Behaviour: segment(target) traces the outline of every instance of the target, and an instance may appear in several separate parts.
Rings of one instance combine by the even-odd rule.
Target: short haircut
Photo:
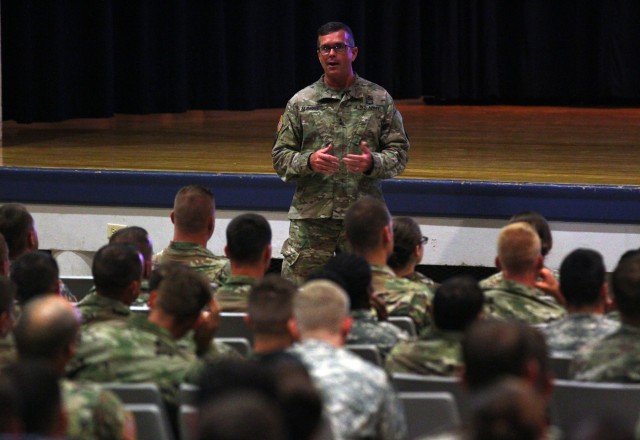
[[[321,271],[311,277],[314,279],[327,279],[334,282],[342,287],[346,292],[350,300],[351,310],[370,309],[370,294],[372,279],[372,273],[370,264],[362,257],[354,254],[346,253],[341,253],[330,259]]]
[[[620,259],[611,277],[611,284],[615,300],[622,317],[636,318],[640,317],[640,250],[632,250],[624,253]]]
[[[35,251],[24,254],[13,262],[10,273],[10,278],[16,283],[17,287],[16,297],[19,303],[23,304],[32,298],[44,294],[56,292],[59,279],[59,269],[56,260],[48,253],[40,251]]]
[[[114,299],[118,299],[125,290],[130,286],[133,281],[140,281],[142,276],[143,270],[140,253],[133,245],[127,244],[108,244],[99,249],[94,257],[92,265],[92,273],[96,291],[101,295]]]
[[[64,349],[77,340],[80,326],[80,319],[74,308],[62,297],[52,295],[33,299],[25,305],[17,322],[14,332],[16,347],[20,358],[53,361]]]
[[[150,261],[152,259],[153,249],[151,241],[148,233],[144,228],[137,226],[131,226],[117,230],[109,239],[109,244],[133,244],[142,255],[146,261]]]
[[[212,192],[206,187],[202,185],[189,185],[180,189],[175,197],[173,210],[175,227],[182,231],[189,233],[198,233],[206,229],[215,209],[215,200]]]
[[[160,270],[163,274],[162,278],[157,287],[157,297],[155,305],[168,314],[174,317],[176,323],[181,324],[197,318],[204,307],[209,304],[212,298],[212,293],[209,283],[202,274],[189,267],[176,263],[169,263],[162,266]]]
[[[523,211],[516,214],[510,218],[509,223],[524,222],[531,225],[539,236],[541,243],[541,255],[546,256],[552,248],[553,244],[552,234],[548,222],[544,216],[534,211]]]
[[[525,377],[527,364],[530,360],[536,361],[539,367],[541,381],[548,373],[548,349],[543,335],[536,329],[525,323],[516,321],[502,321],[491,319],[477,320],[469,326],[463,339],[462,346],[463,359],[465,366],[465,377],[466,383],[470,390],[477,390],[508,376]],[[541,382],[535,387],[543,387]]]
[[[251,320],[253,332],[260,334],[273,334],[280,335],[289,333],[287,323],[293,316],[293,299],[297,291],[296,285],[290,281],[276,274],[267,274],[264,278],[256,282],[252,287],[249,294],[248,301],[247,313]]]
[[[442,283],[436,290],[433,301],[433,312],[434,322],[437,327],[443,330],[458,331],[464,331],[470,324],[476,320],[482,310],[484,302],[484,295],[477,282],[473,277],[464,275],[451,278]]]
[[[410,217],[395,217],[393,220],[394,246],[393,252],[389,257],[387,263],[393,269],[398,269],[407,266],[416,248],[422,242],[422,233],[418,224]]]
[[[349,300],[347,295],[341,287],[331,281],[323,280],[315,280],[304,284],[300,289],[294,299],[294,316],[296,320],[298,328],[303,337],[306,332],[318,330],[326,330],[334,334],[339,334],[343,319],[349,315]]]
[[[357,201],[347,210],[344,221],[344,226],[347,238],[352,247],[355,252],[360,253],[374,250],[381,244],[381,233],[385,226],[391,226],[391,216],[384,202],[371,196],[365,196]]]
[[[345,31],[347,35],[346,42],[351,46],[355,46],[355,41],[353,32],[349,26],[343,23],[339,22],[328,22],[323,25],[318,29],[317,34],[318,37],[326,35],[343,30]]]
[[[497,252],[503,269],[514,274],[523,274],[533,268],[537,258],[540,254],[540,240],[537,234],[529,224],[522,222],[516,222],[503,227],[498,237]]]
[[[252,213],[246,213],[238,216],[231,220],[226,229],[227,250],[229,259],[236,262],[249,264],[259,262],[262,258],[264,250],[271,242],[272,234],[269,223],[263,216]]]
[[[13,260],[23,253],[27,247],[27,243],[29,233],[33,228],[34,223],[33,218],[24,205],[16,203],[8,203],[0,206],[0,233],[3,234],[8,246],[10,259]]]
[[[63,406],[61,391],[57,374],[51,366],[42,363],[31,361],[20,361],[4,368],[1,373],[3,377],[7,377],[19,392],[18,409],[18,414],[22,424],[22,429],[25,434],[33,434],[47,438],[52,438],[56,433]]]
[[[0,275],[0,313],[9,313],[13,311],[13,309],[16,293],[16,287],[15,283],[8,278]]]
[[[560,289],[569,306],[578,307],[592,305],[598,303],[602,287],[605,281],[605,268],[602,255],[594,250],[588,249],[576,249],[566,256],[562,262],[560,268]]]

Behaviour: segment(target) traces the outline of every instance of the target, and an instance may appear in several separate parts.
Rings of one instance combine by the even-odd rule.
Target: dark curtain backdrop
[[[54,121],[80,117],[107,117],[119,112],[139,114],[208,109],[244,110],[283,106],[295,92],[318,78],[321,73],[315,50],[315,29],[328,20],[344,21],[352,26],[360,52],[355,68],[359,74],[386,87],[396,99],[424,97],[428,103],[474,103],[627,104],[640,102],[640,2],[636,0],[400,0],[254,0],[1,0],[3,117],[21,122]]]

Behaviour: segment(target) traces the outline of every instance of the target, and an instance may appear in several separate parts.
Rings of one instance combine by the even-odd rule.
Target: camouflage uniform
[[[172,262],[176,262],[188,266],[205,275],[210,282],[219,285],[228,277],[230,270],[229,262],[226,257],[216,256],[209,250],[195,243],[171,241],[168,247],[153,255],[153,263],[154,267],[163,263]]]
[[[297,185],[289,213],[293,229],[282,247],[284,275],[299,282],[316,267],[322,266],[341,242],[342,221],[347,210],[353,202],[366,195],[382,198],[380,179],[392,178],[404,171],[408,158],[409,142],[404,130],[401,115],[397,110],[390,95],[381,87],[356,75],[354,82],[349,88],[341,91],[333,90],[324,83],[324,76],[292,97],[288,103],[280,121],[272,152],[273,167],[283,181],[295,181]],[[312,153],[332,143],[331,153],[340,159],[349,154],[362,154],[360,141],[366,141],[372,154],[373,167],[368,174],[348,173],[343,163],[338,172],[330,176],[313,172],[309,166],[309,159]],[[319,234],[327,244],[318,252],[314,252],[316,243],[309,243],[306,234],[313,234],[313,229],[319,222],[309,222],[308,226],[299,227],[294,225],[311,219],[331,219],[336,231],[331,235]]]
[[[480,281],[479,285],[481,289],[487,289],[494,288],[498,287],[503,280],[504,279],[502,271],[499,271],[488,277]],[[560,280],[559,271],[555,269],[551,271],[555,279],[558,281]]]
[[[99,382],[120,382],[129,383],[152,382],[157,383],[167,403],[174,405],[177,401],[177,392],[181,383],[194,381],[201,368],[201,361],[197,358],[195,353],[179,346],[177,342],[167,330],[148,321],[146,316],[133,316],[125,322],[109,321],[98,323],[83,330],[81,343],[74,357],[67,366],[68,377],[79,380],[89,380]]]
[[[230,275],[220,286],[215,293],[215,297],[218,302],[221,311],[226,312],[246,312],[248,304],[248,298],[251,288],[256,281],[256,278],[244,275]]]
[[[5,337],[0,339],[0,368],[16,360],[17,356],[17,353],[15,348],[15,344],[13,339],[13,335],[10,334]]]
[[[453,376],[458,373],[463,363],[461,347],[464,332],[446,331],[435,329],[431,329],[421,335],[419,340],[415,341],[403,342],[394,347],[386,361],[385,368],[389,374],[398,373],[411,373],[427,375],[448,376]]]
[[[586,313],[573,313],[557,321],[550,323],[541,329],[545,336],[551,355],[556,356],[573,356],[580,348],[588,343],[599,339],[617,330],[620,324],[601,315]]]
[[[127,320],[130,314],[129,306],[117,300],[105,297],[100,295],[93,288],[89,294],[82,299],[76,306],[81,313],[83,326],[109,320],[119,320],[123,321]]]
[[[570,377],[575,380],[597,382],[640,382],[640,328],[622,323],[617,331],[587,345],[577,352],[573,359],[570,369]]]
[[[490,316],[500,319],[517,319],[532,324],[539,324],[548,322],[562,318],[566,315],[566,310],[561,306],[557,302],[554,298],[546,295],[539,289],[510,280],[503,280],[494,288],[484,290],[485,298],[485,308]]]
[[[404,278],[408,279],[412,282],[426,284],[424,285],[428,286],[434,293],[437,288],[440,285],[430,278],[421,273],[417,271],[415,271],[408,275],[404,276]]]
[[[72,382],[68,380],[61,380],[61,387],[65,408],[69,418],[67,434],[69,440],[86,440],[90,439],[103,440],[122,440],[125,429],[129,432],[133,431],[134,422],[132,414],[125,410],[121,402],[113,393],[102,389],[96,384]]]
[[[394,346],[401,341],[408,340],[408,335],[396,326],[390,323],[378,321],[369,310],[355,310],[350,313],[353,319],[353,324],[347,339],[347,344],[372,344],[377,346],[379,351],[384,359]]]
[[[405,439],[407,435],[403,411],[385,372],[381,369],[361,359],[344,348],[338,348],[326,342],[318,340],[308,340],[294,346],[291,351],[299,356],[308,369],[323,398],[325,410],[329,416],[335,440],[367,438],[384,440],[395,439]]]
[[[371,265],[373,279],[372,282],[375,295],[379,297],[385,304],[389,315],[394,316],[409,316],[414,320],[418,334],[423,330],[431,326],[431,319],[429,311],[433,297],[433,293],[430,288],[423,284],[413,282],[403,278],[397,277],[393,271],[389,266]]]

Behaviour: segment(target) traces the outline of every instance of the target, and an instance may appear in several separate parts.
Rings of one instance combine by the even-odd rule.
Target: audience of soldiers
[[[552,247],[551,230],[543,216],[527,211],[512,217],[497,238],[496,274],[482,281],[465,275],[436,282],[419,271],[427,240],[418,224],[409,217],[393,218],[382,201],[364,196],[346,211],[344,226],[351,253],[338,254],[300,286],[269,271],[271,260],[271,227],[263,216],[251,213],[238,215],[227,225],[225,256],[216,256],[206,247],[215,230],[215,200],[209,188],[193,184],[178,190],[170,217],[175,231],[169,246],[154,255],[148,231],[135,225],[118,231],[95,254],[92,264],[93,288],[76,301],[61,282],[56,261],[49,253],[40,250],[32,216],[22,204],[8,203],[0,207],[0,427],[3,435],[25,434],[74,439],[136,439],[135,421],[117,397],[100,386],[101,382],[157,383],[169,412],[174,432],[178,436],[178,395],[181,384],[190,382],[201,388],[196,438],[235,438],[294,439],[335,438],[407,439],[405,415],[390,378],[397,373],[460,377],[471,402],[471,416],[462,428],[424,438],[436,439],[556,438],[544,415],[554,390],[548,356],[573,357],[569,376],[578,381],[640,382],[640,371],[634,367],[640,357],[640,250],[627,251],[620,259],[608,283],[602,256],[592,249],[578,249],[566,255],[557,274],[544,266],[544,257]],[[215,338],[223,312],[242,312],[252,336],[251,353],[246,359]],[[380,353],[383,365],[374,365],[347,349],[353,344],[372,344]],[[411,318],[418,336],[410,335],[386,319],[391,315]],[[33,392],[36,385],[47,391],[47,402],[39,402]],[[33,420],[34,407],[42,414],[41,420]],[[517,437],[502,436],[505,428]],[[610,314],[614,302],[619,316]]]

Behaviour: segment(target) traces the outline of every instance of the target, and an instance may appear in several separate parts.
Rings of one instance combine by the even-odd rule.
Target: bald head
[[[211,235],[213,232],[213,223],[215,207],[215,201],[212,192],[207,188],[201,185],[189,185],[180,189],[175,197],[172,217],[176,230],[185,234],[201,234],[210,230]]]
[[[498,239],[497,250],[500,267],[504,272],[514,275],[522,275],[533,270],[537,270],[537,265],[541,260],[541,244],[540,239],[536,232],[528,223],[521,222],[517,222],[505,226],[501,231]]]
[[[294,315],[300,335],[304,338],[306,333],[321,330],[334,334],[340,334],[342,324],[349,314],[349,300],[347,295],[343,289],[333,282],[325,280],[314,280],[303,285],[294,299]]]
[[[80,326],[79,315],[73,306],[64,298],[54,295],[46,295],[31,300],[23,308],[15,329],[14,334],[16,345],[20,358],[43,360],[49,362],[56,362],[60,356],[66,355],[72,345],[76,342]]]

